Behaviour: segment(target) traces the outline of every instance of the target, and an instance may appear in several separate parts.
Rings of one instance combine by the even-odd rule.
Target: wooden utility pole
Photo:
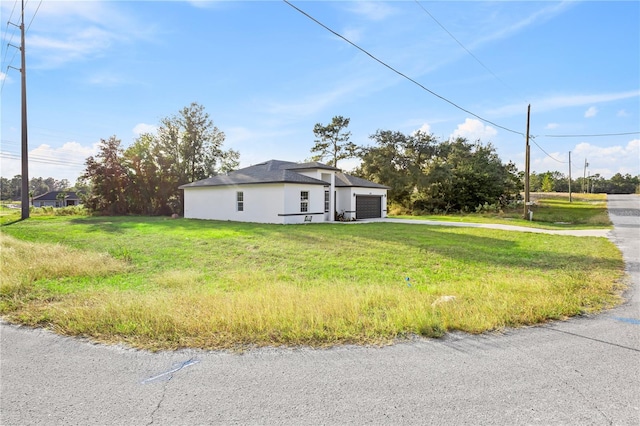
[[[529,188],[530,184],[529,180],[530,170],[530,149],[529,140],[530,118],[530,105],[529,103],[527,114],[526,136],[525,157],[525,176],[524,193],[525,191],[524,200],[524,219],[529,219],[530,195]]]
[[[569,178],[568,182],[569,194],[569,198],[570,204],[572,201],[571,182],[572,178],[571,177],[571,151],[569,151]]]
[[[24,0],[22,0],[21,25],[20,24],[21,36],[21,44],[20,48],[21,52],[21,90],[22,130],[21,153],[22,158],[21,187],[21,216],[23,220],[29,218],[30,205],[29,198],[28,153],[27,118],[26,82],[25,37],[24,10]]]
[[[586,171],[589,164],[587,161],[587,159],[585,157],[584,170],[583,176],[582,191],[583,193],[587,193],[588,191],[588,187]]]

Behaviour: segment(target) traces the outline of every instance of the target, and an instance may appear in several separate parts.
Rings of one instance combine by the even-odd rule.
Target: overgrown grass
[[[171,349],[183,347],[218,348],[244,348],[255,345],[301,345],[324,346],[344,343],[381,344],[414,334],[435,337],[453,329],[476,333],[599,311],[619,303],[623,265],[619,251],[604,238],[583,238],[465,228],[425,227],[386,223],[353,224],[265,225],[178,219],[122,217],[51,217],[43,216],[2,227],[0,311],[5,319],[30,325],[50,327],[63,334],[88,336],[104,342],[124,342],[140,348]]]
[[[525,220],[523,208],[513,209],[506,209],[502,211],[484,211],[476,213],[467,213],[440,215],[396,215],[392,217],[421,220],[435,220],[453,222],[493,223],[514,225],[546,229],[587,229],[610,228],[612,224],[608,215],[606,201],[606,194],[572,194],[572,202],[570,202],[568,193],[531,193],[531,199],[535,204],[530,208],[533,212],[533,221]]]
[[[30,207],[30,211],[29,215],[34,217],[49,216],[86,216],[89,212],[81,205],[77,205],[75,206],[71,206],[55,208],[51,206],[45,207]],[[5,206],[0,207],[0,226],[12,223],[21,220],[21,211],[19,204],[12,204],[12,206],[18,206],[18,208],[13,207],[9,208]]]

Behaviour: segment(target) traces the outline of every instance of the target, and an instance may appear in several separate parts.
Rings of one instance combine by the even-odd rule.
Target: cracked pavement
[[[116,346],[97,345],[85,340],[61,337],[44,330],[0,324],[0,425],[119,425],[282,424],[286,425],[401,424],[448,424],[639,425],[640,421],[640,306],[637,288],[640,283],[640,196],[609,196],[609,208],[616,228],[608,235],[624,253],[630,287],[625,304],[604,313],[545,325],[476,336],[454,332],[439,340],[421,339],[382,348],[345,346],[321,351],[306,348],[253,350],[243,354],[189,350],[153,353]]]

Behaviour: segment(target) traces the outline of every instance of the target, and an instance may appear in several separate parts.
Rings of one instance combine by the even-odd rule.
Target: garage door
[[[356,196],[356,219],[381,218],[381,196]]]

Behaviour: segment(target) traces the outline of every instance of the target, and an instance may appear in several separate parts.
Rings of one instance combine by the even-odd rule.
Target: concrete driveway
[[[640,425],[640,317],[637,288],[640,283],[640,197],[612,196],[608,202],[615,228],[610,237],[623,250],[631,286],[626,304],[600,315],[481,336],[454,333],[441,340],[422,339],[383,348],[344,347],[328,350],[294,349],[269,349],[252,351],[243,355],[189,350],[173,352],[150,353],[57,336],[49,332],[0,324],[0,425],[274,425],[415,424],[584,425]]]

